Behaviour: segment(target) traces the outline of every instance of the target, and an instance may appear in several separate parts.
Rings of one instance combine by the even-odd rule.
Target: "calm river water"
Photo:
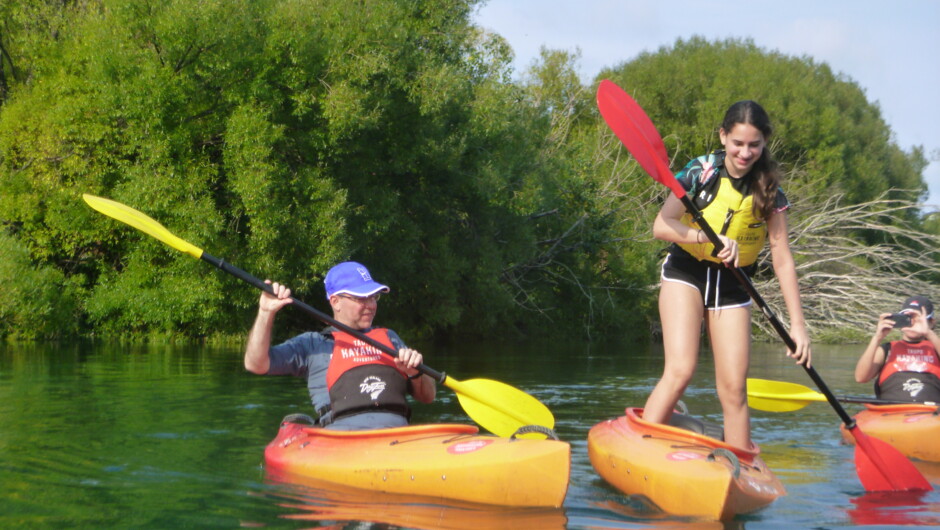
[[[391,498],[295,488],[266,479],[262,464],[263,448],[273,438],[284,414],[311,411],[304,384],[298,379],[254,376],[242,370],[240,349],[187,346],[131,346],[114,344],[0,345],[0,528],[86,527],[153,528],[257,527],[274,528],[664,528],[848,528],[875,525],[940,525],[940,491],[914,495],[866,495],[855,473],[852,449],[840,443],[839,419],[825,402],[788,413],[753,412],[754,439],[762,446],[764,458],[787,486],[789,494],[762,511],[725,524],[700,522],[660,514],[610,488],[593,471],[586,452],[586,432],[597,422],[622,414],[624,406],[641,406],[661,372],[661,350],[657,344],[528,345],[468,344],[442,351],[425,351],[427,365],[460,379],[493,378],[530,392],[555,412],[558,436],[572,444],[572,474],[563,510],[474,510],[430,504],[400,504]],[[816,367],[832,389],[840,393],[869,395],[870,386],[855,384],[850,375],[860,347],[815,346]],[[781,354],[782,346],[757,344],[750,376],[813,385],[807,376]],[[712,421],[721,421],[707,352],[685,400],[692,412]],[[441,388],[436,404],[416,407],[414,422],[469,422],[450,389]],[[934,484],[940,483],[940,466],[921,468]]]

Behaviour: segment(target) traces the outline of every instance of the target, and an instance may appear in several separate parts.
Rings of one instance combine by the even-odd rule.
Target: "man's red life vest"
[[[334,341],[333,352],[327,372],[327,383],[334,419],[347,415],[368,412],[389,411],[408,417],[411,413],[407,402],[408,384],[406,373],[398,370],[392,358],[371,345],[339,330],[332,330]],[[371,338],[395,350],[386,328],[375,328],[365,333]]]

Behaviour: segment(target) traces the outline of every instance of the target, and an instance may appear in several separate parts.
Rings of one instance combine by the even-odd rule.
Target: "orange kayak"
[[[931,462],[940,462],[940,410],[939,406],[913,403],[897,405],[881,405],[865,404],[866,408],[854,416],[858,426],[864,433],[888,443],[910,458]],[[854,445],[854,438],[842,425],[840,429],[845,440]]]
[[[566,495],[570,471],[570,445],[564,441],[542,439],[502,438],[480,434],[476,426],[453,424],[438,424],[360,431],[334,431],[284,420],[276,437],[265,449],[266,468],[282,477],[289,476],[303,484],[303,478],[376,492],[413,495],[442,500],[453,500],[492,505],[520,507],[560,507]]]
[[[644,496],[665,512],[675,515],[700,517],[715,520],[725,520],[761,509],[786,493],[783,485],[759,457],[759,450],[745,451],[704,435],[676,427],[648,422],[641,419],[642,409],[628,408],[624,416],[596,424],[588,433],[588,452],[593,467],[608,482],[626,494]]]

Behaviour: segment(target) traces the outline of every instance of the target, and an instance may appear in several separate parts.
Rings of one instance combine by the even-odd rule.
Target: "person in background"
[[[669,195],[654,222],[653,233],[656,238],[672,243],[662,267],[659,306],[663,335],[665,362],[664,372],[645,404],[643,419],[658,423],[668,423],[674,407],[691,381],[696,367],[703,319],[714,351],[717,392],[723,410],[725,442],[746,449],[752,448],[746,390],[751,338],[751,299],[732,273],[730,267],[741,267],[750,274],[768,235],[774,271],[780,285],[789,315],[790,331],[797,348],[787,354],[809,367],[811,360],[810,340],[803,315],[794,260],[789,247],[786,212],[790,205],[779,186],[780,174],[767,146],[772,130],[769,117],[757,102],[747,100],[735,103],[728,109],[718,132],[724,149],[691,161],[676,177],[725,246],[718,253],[675,194]]]
[[[330,327],[318,332],[306,332],[275,346],[270,346],[275,316],[280,309],[291,303],[290,289],[279,283],[271,284],[275,295],[265,292],[261,295],[258,314],[248,337],[244,360],[245,368],[250,372],[263,375],[292,375],[306,378],[309,392],[321,426],[339,430],[356,430],[407,426],[410,417],[409,394],[422,403],[433,402],[436,392],[436,382],[416,369],[423,361],[423,355],[407,346],[393,330],[372,326],[381,294],[389,292],[389,287],[374,281],[365,265],[352,261],[340,263],[329,270],[324,281],[327,295],[335,320],[363,333],[398,352],[398,356],[393,358],[346,332]]]
[[[855,372],[855,381],[862,383],[875,380],[874,386],[876,398],[903,401],[940,403],[940,338],[933,330],[935,322],[933,303],[925,296],[913,296],[906,299],[897,314],[882,313],[879,317],[874,334],[858,361]],[[900,328],[902,339],[883,343],[888,333],[896,327]]]

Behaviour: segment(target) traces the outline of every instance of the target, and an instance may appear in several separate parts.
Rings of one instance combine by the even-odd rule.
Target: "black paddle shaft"
[[[795,342],[782,324],[755,288],[747,275],[739,267],[729,267],[737,280],[744,288],[758,306],[790,350],[795,352],[797,347]],[[855,427],[855,421],[845,410],[813,367],[803,364],[802,366],[835,410],[845,425],[850,429]],[[725,247],[718,236],[705,220],[701,212],[694,204],[687,195],[682,195],[680,199],[694,220],[719,252]]]
[[[398,357],[397,351],[363,333],[340,322],[300,300],[292,296],[291,300],[293,305],[317,319],[351,335],[392,357]],[[272,286],[238,267],[226,262],[203,251],[200,259],[248,283],[257,288],[275,296]],[[417,368],[420,372],[433,378],[442,385],[446,378],[446,374],[435,370],[422,363]]]

